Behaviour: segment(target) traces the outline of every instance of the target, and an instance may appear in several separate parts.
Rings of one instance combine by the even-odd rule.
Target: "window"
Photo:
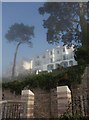
[[[53,70],[54,66],[52,65],[48,65],[47,68],[47,70]]]
[[[53,61],[52,57],[50,60],[51,64]]]
[[[71,53],[70,58],[71,59],[75,56]]]
[[[52,55],[52,51],[50,51],[50,55]]]
[[[68,62],[64,62],[64,67],[68,67]]]
[[[59,54],[59,51],[57,51],[57,54]]]
[[[60,61],[60,59],[55,60],[58,61]]]
[[[66,56],[64,54],[63,56],[63,60],[66,60]]]
[[[66,60],[70,57],[68,55],[63,55],[63,60]]]
[[[45,55],[43,55],[43,58],[45,58]]]
[[[35,66],[40,66],[41,62],[40,61],[36,61],[35,64]]]
[[[73,66],[73,61],[69,61],[69,65]]]
[[[65,48],[63,48],[63,52],[65,52]]]

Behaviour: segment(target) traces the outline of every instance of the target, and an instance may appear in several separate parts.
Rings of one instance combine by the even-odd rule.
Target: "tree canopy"
[[[31,27],[27,25],[25,25],[22,23],[18,24],[20,23],[16,23],[10,27],[6,35],[5,36],[9,42],[25,43],[30,44],[31,44],[31,40],[34,35],[34,31],[33,33],[34,30],[34,28],[32,25]]]
[[[39,13],[42,15],[48,14],[48,18],[45,20],[43,20],[43,25],[45,29],[46,27],[47,31],[47,39],[48,43],[52,44],[55,43],[59,43],[59,41],[63,42],[65,44],[72,45],[70,44],[79,45],[87,43],[85,44],[89,43],[86,41],[88,41],[87,36],[89,33],[89,31],[87,29],[87,24],[89,21],[89,15],[88,17],[89,12],[89,8],[87,3],[85,2],[82,3],[78,2],[47,2],[46,4],[45,2],[43,6],[39,8]]]
[[[12,24],[5,36],[8,41],[11,42],[16,42],[17,44],[14,56],[14,60],[12,70],[12,78],[14,78],[15,74],[16,59],[19,46],[22,44],[28,44],[30,47],[32,45],[32,41],[31,40],[34,35],[34,27],[32,26],[25,25],[22,23],[18,24],[20,23],[15,23],[13,26]]]

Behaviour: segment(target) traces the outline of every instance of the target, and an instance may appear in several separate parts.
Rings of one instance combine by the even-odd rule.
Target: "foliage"
[[[30,45],[31,44],[31,40],[34,35],[33,31],[34,29],[34,28],[32,25],[31,27],[27,25],[25,25],[22,23],[18,24],[20,23],[16,23],[10,27],[6,35],[5,34],[6,39],[10,42],[14,42],[19,43],[17,42],[26,43]]]
[[[54,2],[50,3],[46,2],[48,3],[44,3],[43,7],[40,7],[39,9],[39,13],[42,15],[46,14],[45,13],[49,15],[47,19],[45,20],[44,21],[44,25],[43,23],[44,28],[47,28],[47,39],[48,43],[59,43],[57,42],[61,41],[65,44],[69,45],[69,46],[73,44],[75,45],[75,58],[77,62],[78,60],[78,64],[82,70],[83,69],[84,69],[87,64],[89,64],[89,2],[83,3],[78,2],[74,3],[62,2]],[[70,74],[69,75],[69,80],[73,79],[71,80],[73,81],[78,80],[79,82],[78,78],[80,78],[81,74],[76,68],[76,70],[73,68],[71,73],[71,70],[69,70]],[[71,77],[72,75],[72,79]],[[78,72],[80,73],[77,73]]]
[[[34,31],[33,33],[34,29],[34,28],[32,25],[31,27],[27,25],[22,24],[24,23],[18,24],[20,23],[15,23],[15,24],[11,26],[5,36],[8,41],[11,42],[16,42],[17,44],[14,56],[14,60],[12,70],[12,78],[14,78],[15,74],[16,59],[19,46],[22,44],[28,44],[30,47],[32,44],[31,40],[34,35]]]
[[[82,47],[78,48],[75,52],[75,58],[78,62],[79,65],[82,65],[80,64],[84,65],[89,64],[89,47],[84,48],[86,47]]]
[[[82,34],[86,37],[83,38],[85,42],[84,43],[82,46],[76,49],[75,50],[75,58],[79,65],[88,65],[89,63],[89,23],[87,23],[87,30],[83,33]]]
[[[81,77],[84,71],[85,66],[81,65],[83,66],[76,66],[68,68],[62,68],[62,70],[56,70],[51,73],[44,73],[36,75],[29,75],[21,77],[17,77],[16,80],[8,82],[4,82],[2,85],[3,89],[11,89],[9,90],[14,91],[19,94],[20,93],[22,89],[27,88],[25,89],[40,88],[46,90],[50,90],[50,89],[58,87],[56,86],[64,85],[68,85],[70,87],[73,85],[79,84],[81,81]]]
[[[39,8],[39,12],[41,15],[48,14],[48,18],[47,19],[43,21],[43,24],[44,28],[47,28],[47,39],[48,43],[59,43],[57,42],[61,41],[65,44],[67,44],[72,45],[70,44],[81,45],[79,44],[85,42],[86,34],[83,33],[89,32],[87,29],[87,24],[89,20],[89,15],[88,17],[89,11],[87,6],[87,2],[85,3],[84,1],[83,3],[77,2],[69,2],[71,3],[65,2],[47,2],[46,4],[45,2],[43,6]]]

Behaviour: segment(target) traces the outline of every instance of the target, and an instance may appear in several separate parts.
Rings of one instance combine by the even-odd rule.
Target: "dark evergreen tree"
[[[81,3],[83,2],[46,2],[48,3],[44,3],[43,7],[41,7],[39,8],[39,12],[41,15],[48,14],[48,18],[47,19],[43,21],[43,25],[47,30],[47,39],[48,43],[52,44],[55,43],[59,43],[59,41],[61,41],[65,44],[72,45],[70,44],[74,44],[75,46],[79,45],[78,46],[82,44],[82,45],[87,46],[89,46],[89,39],[87,39],[87,37],[89,33],[89,31],[87,29],[87,24],[89,21],[89,5],[88,5],[89,3],[85,2]]]
[[[16,50],[14,56],[14,60],[12,70],[12,78],[14,78],[15,74],[16,59],[17,54],[19,46],[22,44],[28,44],[30,47],[32,44],[31,40],[34,35],[34,28],[32,25],[31,27],[27,25],[24,25],[22,22],[21,24],[15,23],[15,24],[11,26],[5,36],[8,41],[11,42],[16,42],[17,43]]]

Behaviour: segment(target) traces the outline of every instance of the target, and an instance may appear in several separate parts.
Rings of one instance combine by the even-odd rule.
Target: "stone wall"
[[[33,92],[35,96],[33,97],[35,97],[34,106],[34,117],[37,118],[57,118],[57,90],[55,89],[49,90],[51,91],[47,91],[40,89],[32,89]],[[8,90],[4,90],[3,92],[6,100],[15,100],[13,99],[20,100],[21,98],[21,97],[19,94],[18,96],[13,93],[12,93]]]
[[[89,115],[89,65],[88,65],[85,70],[84,74],[82,78],[82,93],[83,99],[84,109],[85,115]]]
[[[49,117],[53,118],[57,118],[57,93],[56,89],[53,89],[49,91],[47,91],[39,89],[37,89],[33,90],[33,91],[35,95],[35,104],[34,108],[35,106],[34,111],[35,109],[34,114],[37,119],[38,118],[51,118]]]
[[[2,93],[2,97],[6,100],[20,100],[21,98],[21,96],[20,95],[16,95],[15,92],[10,92],[10,90],[3,90]],[[4,93],[4,97],[3,95]]]
[[[39,89],[34,89],[32,90],[35,95],[35,105],[34,114],[36,118],[49,118],[49,117],[53,118],[57,118],[58,113],[57,108],[57,90],[55,89],[49,90],[51,91],[46,91]],[[89,66],[87,67],[86,68],[84,74],[83,73],[81,84],[73,86],[71,89],[72,91],[72,102],[73,114],[83,115],[86,116],[84,115],[89,115]],[[8,90],[4,90],[3,92],[6,100],[11,100],[15,99],[19,100],[21,97],[20,95],[16,95],[13,93],[12,93]]]
[[[51,103],[50,101],[51,105],[51,117],[54,118],[56,117],[57,119],[58,115],[58,108],[57,104],[58,106],[57,101],[57,90],[56,89],[52,89],[51,92],[51,101],[50,99]]]
[[[82,76],[81,80],[81,84],[73,86],[72,89],[72,100],[73,110],[73,114],[78,114],[79,116],[79,114],[84,116],[89,115],[89,66],[87,66],[85,70],[83,75]]]
[[[49,100],[50,102],[50,96],[49,92],[38,89],[34,90],[33,90],[35,94],[35,98],[34,111],[34,116],[37,118],[49,118],[50,116],[50,105]]]

